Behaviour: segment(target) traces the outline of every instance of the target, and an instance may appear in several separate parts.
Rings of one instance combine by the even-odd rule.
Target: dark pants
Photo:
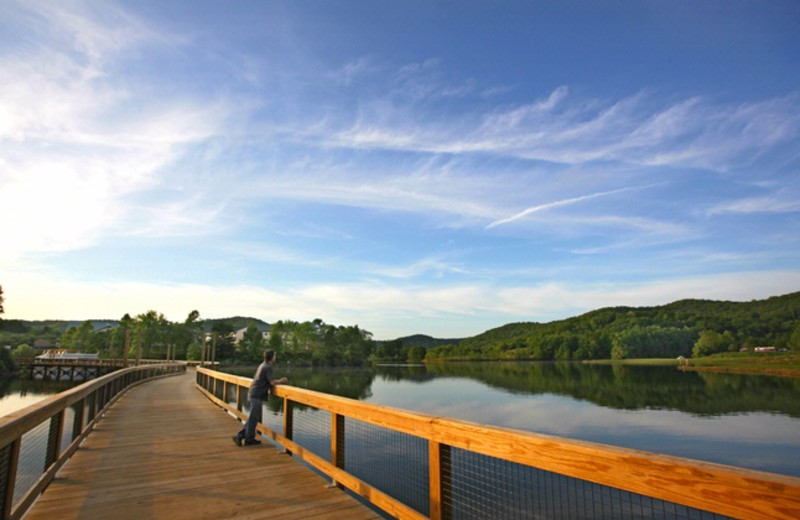
[[[257,424],[262,421],[263,405],[263,400],[254,398],[249,400],[250,410],[249,416],[242,429],[238,432],[237,436],[240,440],[244,438],[246,442],[255,438]]]

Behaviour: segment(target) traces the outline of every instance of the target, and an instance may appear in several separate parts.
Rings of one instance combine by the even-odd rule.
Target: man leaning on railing
[[[248,393],[248,399],[250,410],[248,418],[241,430],[233,437],[233,441],[239,446],[260,444],[262,442],[255,437],[257,424],[261,422],[262,418],[263,401],[267,399],[271,388],[274,385],[287,383],[288,379],[285,377],[278,379],[274,379],[273,365],[276,360],[276,354],[274,350],[268,350],[264,352],[264,361],[260,364],[250,385]]]

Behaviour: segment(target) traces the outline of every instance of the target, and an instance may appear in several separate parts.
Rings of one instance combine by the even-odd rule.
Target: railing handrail
[[[88,365],[97,364],[119,364],[136,365],[137,360],[131,358],[127,359],[121,358],[61,358],[55,357],[51,358],[21,358],[16,360],[17,365],[57,364],[69,365],[70,364],[84,364]],[[184,360],[148,359],[142,359],[137,361],[140,364],[160,364],[183,363],[188,363]]]
[[[274,395],[284,400],[284,411],[290,401],[328,411],[334,416],[346,417],[429,440],[431,450],[438,450],[439,446],[453,447],[634,493],[719,514],[740,518],[800,518],[800,478],[577,440],[479,424],[373,404],[282,384],[273,389]],[[201,368],[197,372],[221,381],[237,385],[241,397],[241,389],[249,386],[251,379]],[[292,452],[291,434],[270,432],[272,438]],[[241,412],[209,395],[220,405],[243,417]],[[369,499],[370,493],[362,494],[363,488],[351,490]],[[322,470],[331,469],[329,464],[313,464]],[[438,481],[439,476],[431,474],[431,482]],[[344,470],[333,468],[340,475]]]

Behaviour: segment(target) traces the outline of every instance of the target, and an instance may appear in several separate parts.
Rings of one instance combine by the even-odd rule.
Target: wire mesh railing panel
[[[15,505],[36,482],[44,472],[47,450],[50,425],[50,420],[46,420],[26,433],[22,437],[17,469],[13,502]]]
[[[331,454],[330,442],[331,418],[330,412],[310,407],[304,406],[302,407],[296,407],[293,411],[293,431],[292,440],[307,450],[327,460],[330,460]]]
[[[59,453],[63,453],[73,440],[73,430],[75,414],[75,411],[72,406],[67,406],[64,411],[64,419],[61,430],[61,442],[59,448]]]
[[[10,474],[12,463],[12,445],[8,445],[0,449],[0,506],[5,507],[7,498],[8,486],[9,479],[14,478],[14,475]],[[0,514],[2,514],[2,510],[0,510]]]
[[[346,418],[345,423],[345,468],[347,472],[425,515],[429,514],[429,493],[428,440],[367,423],[354,419]]]
[[[236,396],[237,386],[232,384],[225,384],[223,392],[222,401],[226,404],[235,408],[237,404],[236,400]]]
[[[262,416],[262,423],[269,429],[275,432],[282,433],[283,431],[283,423],[282,400],[270,396],[269,400],[265,401],[264,410]]]
[[[691,519],[714,520],[728,518],[684,506],[546,471],[492,457],[453,448],[444,463],[442,479],[446,484],[442,499],[448,517],[454,519],[538,519],[622,519],[626,520],[651,519]]]

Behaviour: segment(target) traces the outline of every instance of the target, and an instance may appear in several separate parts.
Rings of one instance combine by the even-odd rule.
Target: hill
[[[457,344],[464,340],[460,339],[438,339],[427,335],[419,334],[399,338],[394,341],[400,341],[404,347],[411,348],[420,346],[427,349],[444,345]]]
[[[710,345],[707,353],[736,350],[768,344],[779,348],[786,347],[793,331],[800,326],[800,291],[795,293],[747,302],[737,302],[687,299],[656,307],[611,307],[594,310],[579,316],[547,323],[525,322],[507,324],[451,345],[434,348],[428,356],[446,359],[593,359],[613,357],[631,357],[635,354],[656,354],[666,357],[681,355],[690,356],[698,341],[702,338]]]
[[[211,331],[214,325],[218,323],[223,323],[223,322],[234,330],[238,330],[243,328],[247,328],[250,324],[255,323],[259,331],[266,332],[270,330],[270,325],[266,322],[257,318],[237,316],[234,317],[218,319],[212,319],[202,320],[204,330]]]

